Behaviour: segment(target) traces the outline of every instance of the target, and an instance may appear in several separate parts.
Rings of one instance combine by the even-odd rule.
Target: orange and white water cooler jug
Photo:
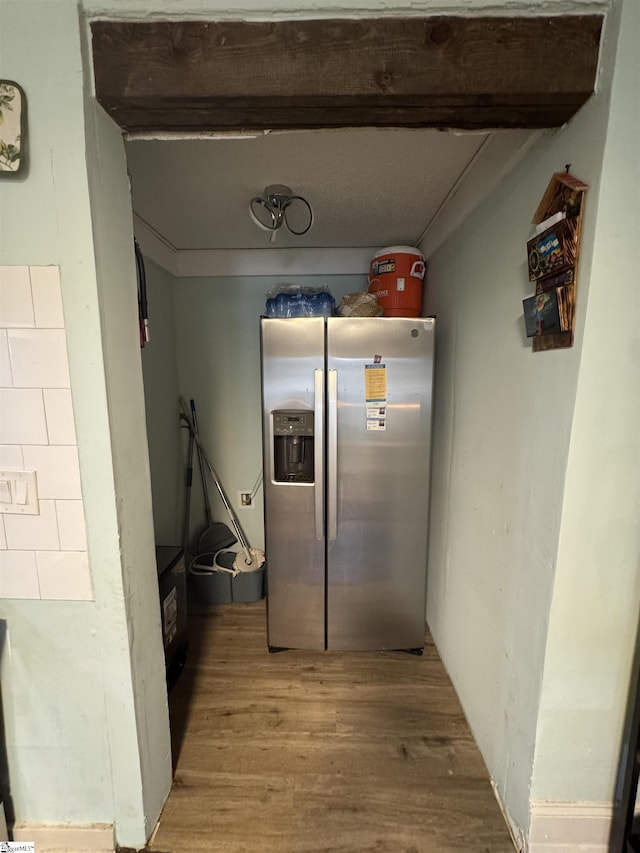
[[[426,266],[424,257],[417,248],[408,246],[393,246],[381,250],[372,260],[370,266],[368,291],[376,295],[385,315],[392,317],[420,317],[422,306],[422,292]]]

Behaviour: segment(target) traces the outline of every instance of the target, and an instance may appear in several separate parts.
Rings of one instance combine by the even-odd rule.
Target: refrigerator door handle
[[[328,416],[327,420],[328,440],[327,444],[328,458],[327,464],[328,494],[328,537],[330,541],[335,541],[337,537],[337,429],[337,370],[330,368],[328,379]]]
[[[314,460],[315,470],[314,474],[315,510],[315,534],[316,540],[324,540],[324,430],[323,426],[324,418],[324,369],[315,369],[314,374]]]

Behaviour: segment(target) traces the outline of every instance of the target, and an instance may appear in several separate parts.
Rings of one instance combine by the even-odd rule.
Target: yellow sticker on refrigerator
[[[367,364],[365,367],[365,398],[367,403],[386,401],[387,394],[386,381],[386,364]]]
[[[376,363],[365,365],[365,394],[366,416],[366,431],[386,431],[387,394],[386,375],[386,364]]]

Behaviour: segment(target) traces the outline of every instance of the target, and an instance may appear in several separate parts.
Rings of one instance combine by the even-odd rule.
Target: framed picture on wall
[[[529,280],[534,281],[574,266],[577,262],[579,234],[579,221],[575,218],[564,218],[527,242],[527,249],[529,273]]]
[[[557,287],[551,290],[542,291],[534,296],[523,300],[523,309],[526,333],[527,337],[555,334],[569,330],[569,313],[568,292],[566,287]]]
[[[0,80],[0,177],[19,173],[24,167],[25,160],[24,153],[25,149],[26,105],[23,91],[17,83],[7,80]]]

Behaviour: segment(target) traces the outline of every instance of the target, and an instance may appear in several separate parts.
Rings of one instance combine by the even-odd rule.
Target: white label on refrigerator
[[[369,364],[365,365],[365,399],[367,403],[372,402],[378,402],[376,403],[386,402],[387,395],[386,378],[386,364],[376,363],[378,364]]]
[[[386,417],[387,409],[386,400],[384,400],[374,404],[367,402],[366,407],[366,417],[367,431],[382,431],[386,430]]]
[[[373,404],[369,403],[366,404],[366,415],[367,419],[385,419],[387,407],[386,406],[386,401],[383,401],[380,403]]]

